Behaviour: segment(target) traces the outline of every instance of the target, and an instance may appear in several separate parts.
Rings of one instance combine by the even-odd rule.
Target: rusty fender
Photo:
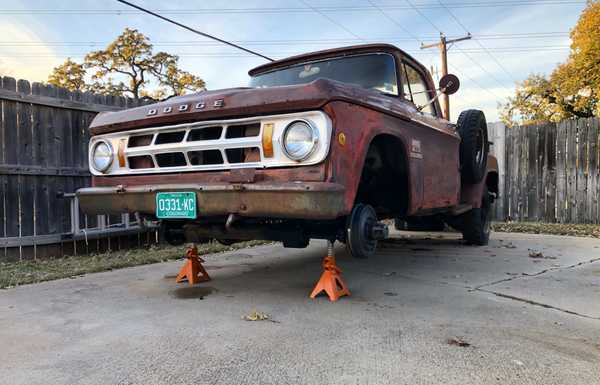
[[[461,190],[461,203],[472,206],[474,208],[481,208],[483,190],[486,185],[491,191],[497,194],[499,193],[498,184],[498,163],[496,158],[492,155],[488,155],[487,168],[486,176],[482,181],[476,184],[463,184]]]

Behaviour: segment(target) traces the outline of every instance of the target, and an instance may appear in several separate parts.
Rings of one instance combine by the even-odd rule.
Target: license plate
[[[165,193],[156,193],[156,217],[159,219],[195,219],[197,216],[196,194],[192,192],[165,192]]]

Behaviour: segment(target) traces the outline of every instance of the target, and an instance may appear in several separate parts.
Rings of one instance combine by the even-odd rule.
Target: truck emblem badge
[[[345,146],[346,142],[346,137],[344,133],[339,133],[338,137],[338,141],[341,146]]]
[[[200,102],[196,104],[195,108],[198,109],[203,109],[205,107],[205,103],[204,102]]]
[[[213,106],[216,107],[223,107],[224,103],[224,100],[222,99],[217,99],[216,101],[215,99]]]
[[[163,109],[163,113],[168,113],[172,112],[172,107],[168,106],[170,107],[166,107]]]
[[[187,111],[188,109],[188,105],[186,104],[182,104],[184,105],[180,105],[178,109],[181,112]]]
[[[417,153],[421,153],[421,142],[418,140],[413,140],[415,139],[411,140],[411,152]]]
[[[423,155],[421,152],[421,144],[420,140],[411,139],[410,153],[410,157],[412,158],[419,159],[423,159]]]
[[[147,113],[148,116],[156,115],[157,111],[156,109],[149,109]]]

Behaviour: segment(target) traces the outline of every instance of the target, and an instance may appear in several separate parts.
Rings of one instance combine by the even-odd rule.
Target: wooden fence
[[[79,213],[72,200],[74,191],[91,183],[88,168],[88,126],[97,112],[120,109],[134,106],[133,101],[126,98],[75,92],[41,84],[2,76],[0,83],[1,122],[0,127],[0,258],[31,258],[40,255],[60,255],[71,252],[77,252],[77,234],[82,232],[86,246],[79,246],[87,251],[119,247],[110,244],[111,238],[90,244],[87,229],[100,228],[106,236],[110,236],[111,223],[129,223],[128,218],[89,218]]]
[[[569,223],[600,223],[600,135],[599,120],[595,118],[563,121],[557,124],[553,123],[506,128],[506,145],[505,149],[506,169],[503,197],[504,217],[512,220]]]

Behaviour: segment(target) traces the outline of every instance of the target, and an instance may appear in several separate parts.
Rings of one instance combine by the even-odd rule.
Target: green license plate
[[[158,219],[195,219],[197,216],[196,194],[192,192],[165,192],[165,193],[156,193],[156,215]]]

